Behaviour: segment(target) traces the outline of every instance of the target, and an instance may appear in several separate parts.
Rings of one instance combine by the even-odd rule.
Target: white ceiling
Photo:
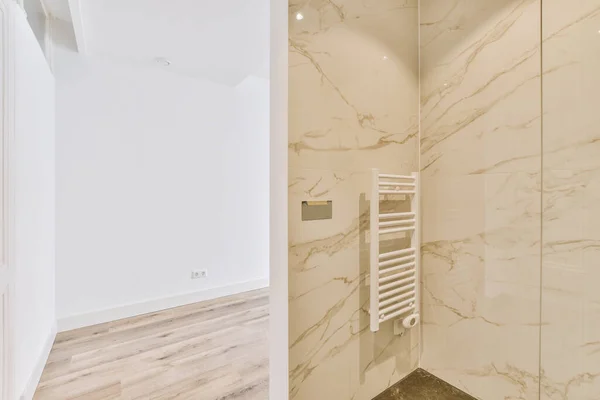
[[[234,87],[250,75],[268,78],[269,38],[269,0],[45,0],[46,7],[54,17],[80,25],[84,33],[86,54],[112,57],[131,62],[153,64],[156,57],[166,57],[171,63],[168,69],[185,75],[207,79]],[[75,9],[72,17],[69,6],[79,2],[79,12]]]

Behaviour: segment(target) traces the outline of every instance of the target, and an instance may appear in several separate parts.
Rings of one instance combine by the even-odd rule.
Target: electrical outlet
[[[206,278],[208,274],[208,271],[204,269],[202,270],[196,270],[192,271],[191,275],[191,279],[195,279]]]

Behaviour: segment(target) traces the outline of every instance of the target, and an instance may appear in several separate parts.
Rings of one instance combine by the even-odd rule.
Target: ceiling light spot
[[[297,13],[296,16],[296,20],[300,20],[304,19],[304,17],[302,13]]]

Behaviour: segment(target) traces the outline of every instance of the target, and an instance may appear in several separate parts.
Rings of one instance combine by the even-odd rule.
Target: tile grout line
[[[538,320],[539,324],[538,341],[538,399],[541,400],[542,378],[542,336],[543,294],[543,256],[544,242],[543,238],[544,212],[544,96],[543,85],[544,81],[543,60],[543,0],[540,0],[540,7],[539,11],[540,21],[539,31],[540,43],[540,129],[540,252],[539,291],[539,316]]]

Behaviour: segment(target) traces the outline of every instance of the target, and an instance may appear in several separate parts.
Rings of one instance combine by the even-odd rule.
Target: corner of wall
[[[76,329],[84,327],[136,316],[144,314],[204,301],[268,287],[269,283],[269,278],[264,278],[242,282],[238,282],[228,285],[166,297],[150,299],[143,301],[80,314],[63,317],[59,317],[58,322],[58,327],[60,332]]]
[[[57,334],[57,323],[55,322],[52,326],[33,371],[27,382],[26,386],[19,397],[19,400],[32,400],[36,390],[49,356]]]

